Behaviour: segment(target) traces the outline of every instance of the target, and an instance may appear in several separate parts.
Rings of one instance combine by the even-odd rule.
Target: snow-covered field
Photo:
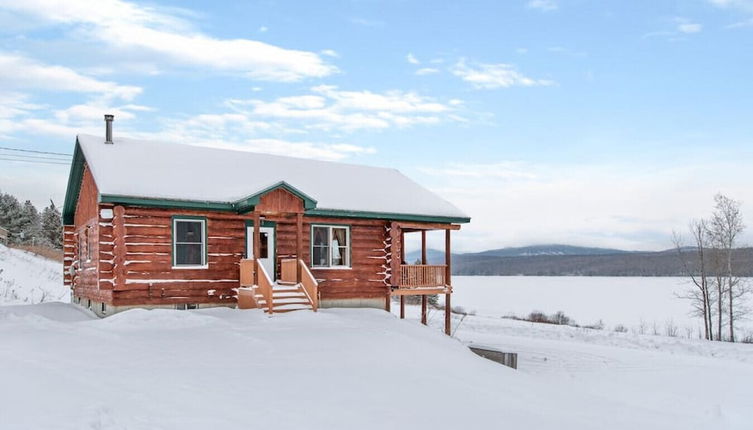
[[[319,428],[323,429],[382,428],[436,429],[440,428],[677,429],[749,429],[753,418],[753,367],[749,345],[704,344],[688,340],[626,337],[560,327],[539,326],[496,318],[467,317],[458,328],[458,338],[494,344],[521,353],[519,372],[475,356],[457,340],[442,335],[437,326],[426,328],[411,320],[401,321],[384,311],[363,309],[335,309],[268,316],[257,310],[212,309],[195,311],[133,310],[99,320],[70,304],[50,303],[38,305],[0,307],[0,427],[18,429],[176,429]],[[441,325],[439,314],[431,323]]]
[[[26,251],[10,248],[0,244],[0,304],[28,304],[55,301],[70,301],[69,290],[63,285],[62,266],[60,262],[51,260]]]
[[[580,325],[591,325],[602,321],[608,329],[621,324],[635,332],[653,332],[655,326],[660,333],[664,333],[668,322],[676,326],[681,335],[686,336],[686,328],[692,328],[696,336],[703,323],[696,317],[690,315],[691,307],[690,301],[676,297],[688,290],[688,279],[676,277],[586,277],[484,276],[454,276],[453,281],[453,306],[461,306],[467,311],[474,311],[479,315],[498,317],[512,315],[523,317],[534,311],[541,311],[549,314],[562,311]],[[753,320],[740,321],[740,331],[753,333]]]
[[[636,428],[647,429],[753,429],[753,345],[737,344],[651,335],[645,335],[533,323],[479,315],[462,317],[453,316],[454,337],[467,344],[481,345],[519,354],[518,372],[556,391],[567,390],[575,397],[589,396],[620,404],[621,416],[633,416],[641,422]],[[583,399],[572,414],[604,412],[602,419],[612,420],[616,417]],[[443,311],[429,310],[429,325],[438,332],[443,329]],[[419,307],[407,306],[408,320],[418,321]],[[615,428],[613,421],[602,421],[602,428]],[[572,428],[565,423],[557,428]]]
[[[39,300],[38,291],[67,294],[60,281],[59,264],[19,251],[0,248],[1,285],[13,285],[15,306],[0,306],[0,429],[245,429],[249,428],[300,429],[404,428],[419,429],[467,428],[650,429],[750,429],[753,423],[753,345],[731,344],[690,339],[528,323],[499,317],[504,314],[562,310],[584,324],[599,320],[628,324],[674,312],[669,287],[635,287],[637,282],[593,284],[588,288],[571,285],[569,291],[539,278],[524,278],[516,289],[507,277],[501,289],[493,278],[477,290],[472,289],[481,278],[456,278],[455,304],[479,311],[477,316],[453,315],[454,339],[442,335],[443,313],[431,310],[428,328],[417,323],[418,307],[408,306],[409,319],[402,321],[384,311],[364,309],[326,309],[316,313],[305,311],[268,316],[257,310],[209,309],[195,311],[135,310],[100,319],[74,305],[59,302],[30,305],[17,304]],[[464,344],[481,344],[519,353],[519,370],[515,371],[473,355]],[[637,305],[645,313],[631,318]],[[665,306],[645,305],[652,298]],[[599,278],[576,278],[595,283]]]

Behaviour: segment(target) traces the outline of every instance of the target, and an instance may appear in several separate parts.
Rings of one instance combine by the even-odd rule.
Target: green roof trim
[[[390,213],[340,210],[318,209],[313,209],[305,212],[306,215],[313,216],[318,216],[344,218],[382,219],[384,220],[424,222],[443,223],[470,223],[470,217],[457,217],[435,216],[410,214]]]
[[[140,206],[163,208],[188,209],[201,209],[221,211],[227,211],[236,212],[235,207],[233,203],[204,201],[194,201],[169,199],[151,198],[134,197],[118,195],[111,195],[101,194],[99,197],[99,203],[116,203]]]
[[[183,200],[135,197],[120,195],[100,195],[98,200],[102,203],[116,203],[163,208],[201,209],[242,213],[248,212],[254,209],[255,206],[259,204],[261,197],[271,191],[281,188],[302,199],[303,200],[305,209],[312,209],[316,207],[317,201],[283,181],[282,181],[241,200],[234,202],[222,202]]]
[[[77,138],[74,150],[71,167],[69,174],[62,215],[64,225],[73,225],[74,221],[76,207],[79,195],[84,172],[85,159]]]
[[[317,206],[317,201],[301,191],[284,181],[281,181],[250,196],[235,202],[237,212],[241,213],[250,211],[257,205],[258,205],[262,196],[277,189],[283,189],[303,200],[305,210],[313,209]]]

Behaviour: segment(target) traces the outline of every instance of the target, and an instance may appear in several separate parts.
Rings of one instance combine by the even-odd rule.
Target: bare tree
[[[723,274],[722,278],[723,286],[720,286],[726,296],[729,342],[735,342],[734,325],[739,312],[735,312],[735,302],[744,294],[745,289],[737,275],[733,261],[733,255],[740,235],[745,228],[740,210],[740,203],[721,194],[717,194],[714,198],[715,202],[715,208],[710,222],[709,229],[713,244],[720,254],[721,266],[718,270]]]
[[[691,221],[689,228],[693,241],[693,246],[695,254],[695,258],[690,261],[685,257],[683,239],[677,232],[673,233],[673,241],[684,270],[691,279],[694,288],[685,295],[679,297],[691,300],[695,313],[703,316],[704,326],[704,337],[708,340],[713,340],[713,325],[709,289],[709,275],[704,255],[704,252],[707,247],[707,239],[708,233],[706,221],[702,219],[700,220]]]

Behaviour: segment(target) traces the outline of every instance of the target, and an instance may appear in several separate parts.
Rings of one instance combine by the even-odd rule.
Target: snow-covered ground
[[[753,429],[753,345],[725,343],[675,337],[636,334],[533,323],[488,316],[464,316],[453,315],[454,337],[465,343],[492,347],[502,351],[518,353],[519,372],[555,390],[569,390],[575,396],[587,395],[620,403],[623,413],[646,418],[637,428],[694,429]],[[429,326],[439,332],[443,326],[443,311],[429,310]],[[419,307],[407,306],[408,319],[415,322],[419,317]],[[597,406],[584,402],[575,413],[594,410]],[[650,420],[657,415],[662,415],[662,424]],[[614,428],[611,423],[604,422],[602,428]]]
[[[622,306],[632,309],[646,301],[628,297],[633,291],[644,297],[655,290],[606,287],[606,298],[593,286],[578,293],[519,287],[513,294],[503,289],[466,292],[462,278],[456,279],[455,304],[480,312],[475,316],[453,315],[454,339],[442,335],[443,313],[431,310],[428,328],[417,323],[418,307],[408,306],[409,319],[402,321],[384,311],[364,309],[326,309],[316,313],[303,311],[269,317],[257,310],[209,309],[193,311],[134,310],[101,319],[74,305],[58,302],[23,306],[18,303],[40,300],[37,291],[58,292],[67,300],[58,264],[20,251],[0,248],[1,286],[13,285],[15,306],[0,306],[0,429],[173,429],[320,428],[324,429],[381,428],[441,429],[446,428],[671,429],[751,429],[753,418],[753,345],[719,343],[690,339],[528,323],[499,317],[504,314],[562,310],[585,324],[597,319],[630,325]],[[519,353],[519,370],[515,371],[471,354],[465,345],[473,343]]]
[[[676,326],[682,336],[686,336],[686,328],[692,329],[696,337],[702,326],[701,319],[690,314],[691,304],[687,299],[677,298],[689,289],[688,278],[672,277],[580,277],[492,276],[453,276],[453,306],[460,306],[479,315],[498,317],[512,315],[524,317],[533,311],[541,311],[549,314],[562,311],[580,325],[591,325],[602,321],[609,329],[621,324],[635,332],[653,333],[654,329],[663,334],[668,323]],[[753,333],[753,319],[739,322],[740,331]]]
[[[70,304],[50,303],[38,305],[0,307],[0,423],[7,429],[176,429],[319,428],[323,429],[382,428],[433,429],[441,428],[676,429],[749,429],[753,418],[753,371],[748,346],[708,344],[676,339],[624,339],[606,332],[595,335],[564,327],[542,327],[496,318],[468,317],[457,330],[458,338],[494,344],[521,353],[519,372],[475,356],[456,339],[444,336],[436,326],[426,328],[411,320],[401,321],[384,311],[364,309],[333,309],[268,316],[257,310],[208,309],[195,311],[133,310],[99,320]],[[675,344],[667,352],[654,348]],[[438,313],[431,325],[442,324]]]
[[[10,248],[0,244],[0,304],[27,304],[56,301],[70,301],[69,289],[63,285],[62,266],[60,262],[51,260],[26,251]]]

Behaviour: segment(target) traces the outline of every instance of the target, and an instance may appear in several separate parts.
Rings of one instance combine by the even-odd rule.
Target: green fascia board
[[[436,216],[408,214],[356,211],[320,209],[313,209],[305,211],[305,215],[342,218],[380,219],[386,220],[397,221],[431,222],[435,223],[470,223],[471,217],[458,217]]]
[[[305,209],[312,209],[316,207],[316,201],[304,193],[291,186],[283,181],[267,188],[250,196],[235,202],[196,201],[192,200],[181,200],[154,198],[134,197],[122,195],[111,195],[103,194],[99,196],[100,203],[117,203],[162,208],[200,209],[243,213],[251,211],[259,202],[262,195],[279,188],[285,189],[303,200]]]
[[[252,210],[253,206],[248,210],[243,210],[235,203],[200,201],[175,200],[143,198],[114,195],[100,195],[100,203],[117,203],[141,206],[163,208],[209,210],[243,213]],[[341,210],[319,209],[307,209],[304,215],[340,218],[376,219],[400,221],[446,223],[469,223],[471,219],[467,217],[454,217],[408,214]]]
[[[149,198],[133,197],[118,195],[101,194],[99,197],[99,203],[118,203],[139,206],[162,208],[191,209],[201,209],[221,211],[228,211],[235,212],[235,204],[223,202],[199,201],[180,200]]]
[[[84,172],[85,159],[77,138],[76,140],[72,162],[69,174],[62,215],[64,225],[74,225],[74,220],[76,207],[79,195]]]
[[[276,189],[283,189],[289,192],[304,201],[304,209],[307,210],[316,208],[317,201],[301,191],[284,181],[281,181],[252,195],[234,203],[238,212],[241,213],[250,211],[257,205],[258,205],[262,196]]]

